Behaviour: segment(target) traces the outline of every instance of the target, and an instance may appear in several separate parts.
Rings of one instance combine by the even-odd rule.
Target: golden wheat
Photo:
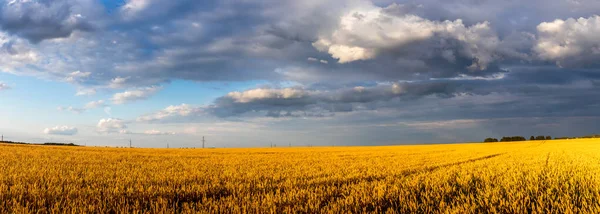
[[[600,213],[600,141],[593,139],[476,144],[404,146],[246,149],[126,149],[77,147],[56,147],[0,144],[0,213],[233,213],[355,213],[359,212],[416,213]]]

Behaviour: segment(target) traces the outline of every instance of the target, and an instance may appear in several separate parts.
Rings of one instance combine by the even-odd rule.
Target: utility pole
[[[132,148],[132,140],[130,138],[129,143],[129,147]]]
[[[169,143],[167,143],[167,148],[169,148]]]
[[[202,140],[202,147],[204,150],[205,146],[205,138],[203,135]]]

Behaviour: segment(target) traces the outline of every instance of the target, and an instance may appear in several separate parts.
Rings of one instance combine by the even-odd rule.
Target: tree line
[[[503,137],[499,140],[496,138],[487,138],[483,141],[485,142],[501,142],[522,141],[526,141],[526,138],[525,138],[521,136],[511,136],[507,137]],[[600,138],[600,134],[596,134],[592,135],[589,135],[577,137],[557,137],[553,139],[559,140],[562,139],[571,139],[592,138]],[[528,139],[531,140],[551,140],[552,138],[551,136],[543,136],[539,135],[541,136],[532,136]]]
[[[64,143],[48,142],[40,144],[32,143],[19,142],[11,141],[0,141],[0,143],[11,144],[16,144],[33,145],[41,145],[58,146],[79,146],[79,145],[72,143]]]
[[[594,135],[590,135],[578,137],[558,137],[554,139],[571,139],[586,138],[600,138],[600,135],[596,135],[598,134]]]
[[[504,136],[499,140],[496,138],[487,138],[483,141],[486,142],[509,142],[520,141],[524,141],[528,140],[524,137],[522,136]],[[534,137],[535,136],[530,136],[529,140],[550,140],[553,138],[550,136],[540,136],[542,135]]]

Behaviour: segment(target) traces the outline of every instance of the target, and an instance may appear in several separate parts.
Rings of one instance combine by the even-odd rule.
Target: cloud
[[[143,21],[146,19],[152,19],[156,17],[164,16],[169,17],[170,14],[178,11],[181,13],[192,8],[196,7],[199,3],[182,2],[178,2],[159,0],[126,0],[124,5],[119,8],[119,12],[122,19],[128,22]]]
[[[167,107],[163,110],[153,113],[141,116],[137,118],[137,122],[144,122],[163,121],[176,120],[177,118],[196,117],[200,116],[205,110],[201,107],[196,107],[186,104],[179,105],[172,105]]]
[[[177,133],[173,132],[165,132],[153,129],[151,130],[147,130],[143,132],[134,132],[127,130],[120,130],[119,132],[120,134],[137,135],[174,135]]]
[[[74,127],[64,126],[57,126],[53,128],[48,128],[44,129],[43,133],[50,135],[74,135],[78,133],[78,129]]]
[[[111,80],[109,87],[112,88],[120,88],[124,87],[126,83],[131,77],[123,77],[125,78],[119,77],[115,77],[115,78]]]
[[[131,131],[127,130],[120,130],[119,133],[122,134],[133,134]]]
[[[34,75],[40,78],[66,80],[82,89],[122,89],[164,84],[176,79],[199,81],[296,81],[309,84],[338,82],[344,84],[362,81],[390,81],[462,76],[485,76],[505,72],[504,65],[526,61],[534,51],[536,27],[541,22],[558,18],[587,16],[596,12],[600,4],[593,1],[554,1],[550,4],[535,0],[524,3],[511,1],[452,1],[426,0],[415,3],[400,4],[381,1],[342,0],[323,2],[305,2],[281,1],[268,3],[253,0],[232,4],[227,2],[146,0],[125,1],[116,8],[106,8],[95,1],[78,1],[61,0],[49,2],[17,1],[11,6],[3,6],[15,23],[22,23],[18,29],[2,31],[6,38],[3,47],[10,47],[0,59],[3,70],[24,75]],[[39,35],[25,32],[43,29],[40,23],[61,33]],[[86,77],[70,77],[74,71],[91,74]],[[79,26],[94,26],[90,31]],[[247,13],[249,7],[257,13]],[[81,90],[78,95],[88,94]],[[27,11],[42,11],[33,14]]]
[[[87,103],[84,108],[87,109],[91,109],[104,107],[108,106],[106,105],[104,100],[99,100],[97,101],[92,101]]]
[[[96,90],[94,89],[81,89],[76,92],[75,96],[89,96],[94,95],[96,94]]]
[[[95,29],[93,22],[96,12],[94,8],[102,8],[93,1],[69,1],[65,0],[49,1],[40,1],[14,0],[0,5],[0,29],[10,33],[27,39],[34,43],[48,39],[69,37],[75,31],[91,31]]]
[[[487,77],[462,76],[446,78],[433,78],[429,80],[411,81],[364,83],[360,85],[340,87],[334,84],[332,87],[315,85],[304,87],[280,88],[259,88],[236,92],[231,92],[215,100],[213,104],[206,107],[205,111],[220,117],[330,117],[337,113],[363,112],[385,110],[401,110],[409,106],[419,106],[424,109],[428,105],[438,106],[444,100],[461,100],[481,99],[486,96],[500,96],[503,104],[486,105],[485,109],[480,109],[470,112],[455,113],[448,109],[439,109],[440,113],[445,114],[435,116],[431,113],[406,115],[412,117],[446,117],[451,114],[454,119],[461,119],[460,115],[477,115],[477,117],[514,116],[557,114],[559,106],[577,103],[583,106],[590,106],[596,100],[578,101],[573,94],[584,97],[593,97],[596,92],[592,92],[598,85],[593,79],[600,79],[600,75],[592,70],[569,70],[554,68],[539,68],[535,66],[510,69],[509,73],[502,73]],[[535,107],[535,100],[555,100],[560,103],[541,111],[539,107]],[[484,106],[475,102],[461,104],[462,110],[475,109]],[[505,107],[519,103],[519,109],[533,109],[530,111],[511,112],[516,108],[500,110]],[[565,111],[571,111],[565,106]],[[592,113],[586,110],[587,114]]]
[[[327,64],[330,63],[326,60],[320,59],[322,60],[315,58],[311,57],[310,56],[307,60],[311,62],[319,62],[325,64]]]
[[[291,88],[277,89],[261,88],[253,89],[241,92],[230,92],[225,96],[231,99],[235,102],[242,103],[246,103],[251,102],[256,100],[275,99],[294,99],[301,98],[307,96],[309,92],[302,89]]]
[[[17,73],[25,66],[30,64],[39,62],[41,57],[39,52],[34,49],[26,40],[13,36],[8,35],[4,32],[0,31],[0,68],[5,72]]]
[[[91,101],[87,103],[84,107],[80,108],[73,107],[71,106],[67,107],[63,107],[61,106],[56,109],[59,111],[67,111],[79,114],[84,112],[88,110],[98,108],[104,107],[108,106],[106,105],[104,100],[99,100],[97,101]]]
[[[400,124],[419,129],[431,130],[442,129],[455,129],[466,128],[475,126],[484,121],[485,120],[477,119],[460,119],[458,120],[453,120],[431,121],[424,121],[414,122],[402,123]]]
[[[430,40],[448,43],[442,56],[454,64],[456,56],[473,59],[472,64],[468,67],[473,70],[483,70],[496,59],[495,53],[500,41],[488,22],[478,23],[472,26],[465,26],[462,20],[458,19],[453,21],[447,20],[442,22],[429,20],[412,14],[395,14],[387,12],[385,8],[365,4],[349,11],[340,17],[339,25],[329,33],[320,35],[318,40],[313,43],[314,47],[321,51],[328,53],[340,63],[347,63],[355,61],[373,59],[379,54],[412,45],[421,46],[418,44]],[[456,43],[454,48],[451,43]]]
[[[121,132],[121,131],[126,129],[127,127],[124,120],[113,118],[108,118],[106,119],[102,119],[98,122],[97,127],[97,132],[102,133],[116,133]]]
[[[81,14],[87,21],[97,17],[99,22],[93,22],[94,31],[73,30],[69,36],[31,44],[15,34],[9,34],[14,44],[21,44],[20,56],[30,56],[21,61],[5,60],[15,65],[9,68],[24,75],[33,75],[46,79],[58,79],[77,85],[79,96],[93,93],[93,90],[132,88],[163,84],[175,79],[199,81],[245,81],[249,80],[326,82],[334,79],[339,82],[396,80],[425,76],[451,76],[459,74],[481,76],[502,72],[496,64],[504,55],[504,49],[513,49],[497,38],[493,26],[484,21],[474,23],[452,19],[431,18],[412,9],[405,9],[398,14],[398,4],[380,8],[367,1],[301,2],[284,1],[268,4],[261,1],[247,1],[239,4],[198,2],[175,2],[160,0],[126,1],[111,14],[104,14],[105,10],[93,9],[86,1],[83,8],[76,8],[70,13]],[[355,60],[342,64],[329,62],[340,61],[329,54],[329,49],[335,52],[337,46],[363,49],[377,54],[370,65]],[[419,30],[410,24],[423,24],[424,40],[405,39],[397,29]],[[363,26],[368,29],[369,23],[381,25],[385,31],[376,29],[363,35],[352,31]],[[296,74],[278,72],[292,67],[303,72]],[[325,44],[327,51],[320,52],[313,44]],[[352,14],[367,15],[363,21],[353,18]],[[341,18],[353,29],[345,29],[341,22]],[[477,73],[469,72],[465,68],[485,70]],[[247,8],[265,12],[247,13]],[[63,0],[60,4],[71,5],[71,1]],[[436,54],[438,49],[445,49],[444,54]],[[385,22],[384,18],[390,18],[390,23]]]
[[[0,82],[0,91],[11,89],[11,87],[4,83]]]
[[[148,131],[144,131],[143,134],[148,135],[173,135],[176,133],[174,132],[164,132],[156,130],[146,130]]]
[[[77,82],[81,80],[81,79],[88,78],[91,74],[91,72],[87,72],[75,71],[71,73],[66,76],[65,81],[70,82]]]
[[[418,102],[422,98],[452,98],[458,96],[485,95],[498,91],[500,87],[483,88],[491,81],[502,81],[504,77],[491,79],[483,78],[474,78],[442,80],[435,80],[416,82],[381,82],[370,85],[328,89],[307,88],[299,87],[277,88],[258,88],[241,91],[234,91],[216,99],[211,105],[194,107],[186,104],[175,106],[170,106],[160,111],[138,117],[136,122],[195,122],[215,116],[220,118],[237,117],[248,117],[252,118],[269,117],[279,118],[284,117],[327,117],[332,116],[336,113],[344,113],[356,111],[364,111],[391,108],[396,108],[397,102],[406,103]],[[479,84],[471,84],[476,81]]]
[[[131,13],[136,13],[143,10],[149,6],[152,2],[151,0],[130,0],[120,9],[124,12]]]
[[[134,90],[130,90],[123,92],[114,94],[111,100],[114,104],[123,104],[129,102],[148,99],[151,96],[155,94],[163,88],[156,86],[151,86],[153,87],[139,88]]]
[[[65,107],[59,106],[61,107],[57,107],[57,110],[60,111],[67,111],[72,112],[78,114],[79,114],[85,111],[87,109],[83,108],[76,108],[71,106]]]
[[[108,116],[112,116],[111,110],[113,110],[109,107],[104,107],[104,109],[103,109],[106,115],[107,114]]]
[[[555,61],[557,65],[569,67],[585,67],[591,64],[598,66],[598,60],[600,60],[600,38],[596,35],[600,35],[600,16],[595,15],[588,18],[577,18],[579,19],[570,18],[565,20],[557,19],[551,22],[546,22],[540,23],[537,27],[539,37],[534,49],[541,59],[546,60]]]
[[[370,86],[361,86],[341,88],[330,90],[324,90],[301,88],[262,88],[252,89],[240,92],[231,92],[215,101],[213,105],[205,109],[218,117],[226,117],[243,115],[249,113],[259,117],[262,111],[262,116],[279,117],[320,117],[330,115],[337,112],[348,112],[360,110],[376,109],[378,104],[396,99],[408,101],[417,100],[424,97],[433,96],[444,98],[453,97],[460,94],[482,94],[490,93],[484,90],[479,91],[465,86],[463,81],[428,81],[424,82],[385,82]]]

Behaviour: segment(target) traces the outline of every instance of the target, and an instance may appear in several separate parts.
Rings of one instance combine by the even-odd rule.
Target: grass
[[[26,213],[51,212],[86,213],[90,212],[111,213],[168,213],[227,212],[278,213],[292,212],[315,213],[381,212],[396,213],[563,213],[575,212],[600,213],[600,139],[581,139],[503,143],[399,146],[283,148],[255,149],[123,149],[107,148],[44,146],[0,144],[0,213]]]

